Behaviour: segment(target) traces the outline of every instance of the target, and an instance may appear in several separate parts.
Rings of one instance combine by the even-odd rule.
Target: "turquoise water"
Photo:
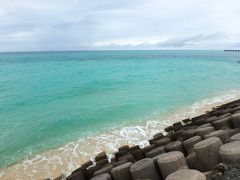
[[[219,51],[91,51],[87,52],[50,52],[28,53],[0,53],[0,166],[2,167],[30,155],[40,153],[46,150],[59,147],[71,141],[117,126],[123,126],[127,123],[135,122],[155,115],[159,116],[202,99],[213,96],[217,93],[240,88],[240,53],[235,53]]]

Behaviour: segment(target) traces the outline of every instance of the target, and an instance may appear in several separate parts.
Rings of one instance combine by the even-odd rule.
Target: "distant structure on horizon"
[[[225,50],[223,51],[232,52],[240,52],[240,50]]]

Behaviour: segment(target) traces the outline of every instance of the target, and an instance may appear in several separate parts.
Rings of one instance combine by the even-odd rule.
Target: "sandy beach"
[[[240,98],[240,93],[237,91],[231,91],[226,94],[222,94],[218,96],[197,102],[188,107],[184,107],[172,113],[172,112],[163,117],[159,117],[159,119],[132,124],[128,126],[120,128],[114,128],[104,133],[100,133],[95,136],[83,138],[76,142],[72,142],[60,148],[54,150],[50,150],[38,155],[26,159],[1,170],[0,175],[1,179],[6,180],[19,178],[23,180],[30,179],[42,179],[51,177],[52,178],[56,177],[62,174],[68,175],[82,163],[91,159],[98,153],[105,150],[109,154],[110,154],[116,151],[119,146],[127,144],[130,145],[139,145],[142,147],[148,145],[148,139],[158,132],[163,132],[163,129],[174,122],[182,119],[196,116],[212,109],[212,108],[226,103]]]

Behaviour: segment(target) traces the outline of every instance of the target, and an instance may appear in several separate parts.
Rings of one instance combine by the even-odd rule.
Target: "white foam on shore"
[[[94,155],[102,151],[105,151],[110,154],[116,151],[119,146],[127,144],[132,145],[139,145],[142,147],[148,145],[148,140],[155,134],[159,132],[163,132],[163,129],[174,122],[199,115],[211,109],[211,108],[240,98],[240,91],[230,91],[230,92],[216,96],[216,97],[204,99],[193,104],[191,106],[183,107],[173,113],[171,112],[154,120],[147,121],[121,128],[114,128],[106,132],[97,134],[91,137],[81,138],[76,142],[72,142],[60,148],[54,150],[50,150],[43,153],[22,161],[6,168],[0,170],[0,177],[2,180],[13,179],[42,179],[52,177],[52,178],[64,173],[64,174],[68,175],[82,163],[90,159],[93,159]]]

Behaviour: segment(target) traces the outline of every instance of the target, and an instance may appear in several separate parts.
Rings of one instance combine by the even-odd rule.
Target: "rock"
[[[82,180],[86,180],[85,173],[85,169],[82,167],[81,167],[77,169],[72,172],[71,175],[66,178],[66,180],[77,180],[81,179]]]
[[[163,137],[163,133],[159,132],[161,133],[158,133],[154,135],[153,134],[153,138],[158,138],[159,139]]]
[[[128,161],[127,159],[123,159],[123,160],[116,162],[110,163],[115,167],[116,167],[129,162]]]
[[[219,119],[218,117],[214,116],[211,117],[206,119],[206,123],[211,123]]]
[[[235,113],[237,114],[233,114],[230,118],[231,121],[235,129],[236,128],[240,128],[240,113]]]
[[[217,172],[221,172],[222,174],[228,169],[227,165],[223,163],[221,163],[217,164],[214,168],[214,171]]]
[[[226,134],[228,138],[228,139],[232,136],[236,134],[240,133],[240,128],[235,128],[233,129],[226,129]]]
[[[202,125],[201,125],[197,127],[197,129],[202,128],[208,127],[213,125],[210,124],[212,123],[207,123]]]
[[[114,166],[111,164],[109,164],[101,168],[94,172],[94,176],[97,176],[101,174],[109,173],[110,175],[111,170]]]
[[[134,180],[140,179],[144,179],[159,180],[160,178],[160,177],[154,164],[153,160],[149,158],[145,158],[133,164],[130,168],[130,172],[133,179]]]
[[[191,121],[188,117],[187,119],[183,119],[182,122],[186,124],[187,123],[191,122]]]
[[[103,159],[98,161],[97,160],[96,165],[98,165],[102,166],[108,164],[108,159]]]
[[[236,141],[240,141],[240,133],[236,134],[232,136],[231,136],[229,140],[231,141],[229,142]]]
[[[191,169],[195,169],[202,172],[204,171],[200,163],[199,164],[199,160],[195,152],[191,152],[186,158],[187,163],[189,168]]]
[[[140,149],[136,149],[129,152],[133,155],[133,156],[136,161],[140,160],[144,158],[145,158],[144,151],[143,150],[139,148]]]
[[[214,131],[209,133],[204,136],[204,140],[205,139],[212,137],[219,137],[223,143],[227,142],[228,138],[226,132],[226,130],[216,130],[218,131]]]
[[[90,168],[86,169],[86,173],[87,179],[89,179],[93,177],[95,172],[96,171],[102,167],[97,165],[96,166],[88,167]]]
[[[166,132],[170,132],[173,131],[173,126],[169,126],[164,129]]]
[[[232,142],[222,145],[219,150],[219,153],[223,162],[228,163],[233,163],[239,160],[240,160],[240,141],[235,141],[233,142]]]
[[[117,149],[120,151],[129,151],[129,146],[128,145],[124,145],[120,147]]]
[[[122,157],[127,154],[128,154],[128,151],[117,151],[119,152],[115,152],[115,157],[117,161]]]
[[[182,138],[182,134],[184,131],[184,129],[181,129],[172,133],[173,134],[173,138],[176,140],[180,140],[178,139]]]
[[[89,180],[112,180],[111,176],[109,175],[111,174],[106,173],[104,174],[102,174],[94,177]]]
[[[203,171],[208,171],[212,169],[212,167],[216,165],[219,161],[220,163],[220,158],[218,152],[219,149],[222,144],[222,142],[220,138],[216,137],[212,137],[201,141],[194,145],[193,149],[199,159],[199,163],[200,161],[202,168],[205,170]]]
[[[171,151],[173,152],[165,153],[164,153],[158,156],[157,162],[162,176],[164,180],[169,174],[170,174],[180,169],[186,169],[188,168],[187,163],[183,154],[184,153],[182,153],[178,151]]]
[[[87,168],[93,164],[94,163],[90,160],[86,162],[81,165],[82,168]]]
[[[211,126],[207,127],[196,129],[195,134],[202,137],[203,139],[204,135],[205,135],[211,132],[215,131],[215,128]]]
[[[225,114],[224,114],[218,117],[220,119],[221,119],[231,116],[231,113],[227,113]]]
[[[179,170],[173,173],[168,176],[167,176],[166,180],[206,180],[206,176],[202,173],[196,170],[184,169],[180,170]]]
[[[152,143],[155,144],[157,147],[161,146],[165,146],[167,144],[171,142],[172,141],[168,138],[164,138],[157,140]]]
[[[156,146],[155,144],[150,144],[152,145],[145,146],[143,149],[143,151],[145,154],[150,151],[154,149]]]
[[[106,152],[100,152],[100,154],[99,152],[95,158],[95,160],[96,162],[104,159],[108,159],[107,158]]]
[[[215,121],[212,123],[216,130],[225,129],[231,129],[232,127],[230,121],[230,117],[226,117],[226,118]]]
[[[203,139],[199,136],[195,136],[191,138],[186,140],[183,142],[183,146],[186,151],[188,154],[192,152],[193,148],[194,145],[202,140]]]
[[[111,173],[114,180],[131,180],[130,167],[133,164],[130,162],[123,164],[119,166],[115,167],[111,169]]]
[[[195,134],[195,129],[187,129],[189,130],[185,130],[182,134],[183,139],[184,137],[184,140],[188,139],[194,136]]]
[[[175,151],[180,151],[184,154],[185,153],[182,146],[182,142],[180,141],[176,141],[172,142],[166,145],[165,148],[166,152]]]
[[[164,146],[160,146],[160,147],[155,148],[149,152],[145,154],[146,158],[151,158],[163,153],[165,153],[165,150]]]
[[[122,156],[123,157],[118,158],[118,161],[124,160],[125,159],[130,162],[134,162],[135,161],[134,156],[130,153],[128,153]]]

